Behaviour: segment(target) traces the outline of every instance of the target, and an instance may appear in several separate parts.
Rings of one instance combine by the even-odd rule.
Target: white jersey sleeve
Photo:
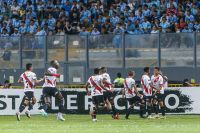
[[[27,72],[23,72],[25,73],[21,74],[20,78],[23,80],[24,87],[24,90],[25,92],[30,91],[34,91],[35,85],[35,81],[37,78],[35,73],[28,71]]]
[[[45,81],[43,85],[43,87],[56,87],[56,77],[54,76],[45,76]],[[48,72],[52,74],[57,74],[57,69],[56,69],[52,67],[50,67],[49,69],[48,67]]]

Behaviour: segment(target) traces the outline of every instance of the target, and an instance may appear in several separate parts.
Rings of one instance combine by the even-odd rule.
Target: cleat
[[[156,119],[151,115],[150,115],[146,118],[151,119]]]
[[[49,115],[43,110],[45,109],[41,109],[40,112],[42,116],[47,117]]]
[[[97,119],[92,119],[93,122],[97,122]]]
[[[115,114],[117,115],[112,115],[112,118],[115,119],[119,119],[119,113]]]
[[[131,119],[129,117],[125,116],[125,119],[127,120]]]
[[[152,117],[159,119],[160,117],[160,115],[158,114],[156,114]]]
[[[65,120],[62,115],[63,114],[58,113],[57,116],[57,120],[64,121],[65,121]]]
[[[160,116],[159,119],[166,119],[166,116]]]
[[[28,118],[31,118],[30,111],[26,111],[25,113]]]
[[[20,112],[16,113],[17,120],[20,121],[20,113],[18,113]]]

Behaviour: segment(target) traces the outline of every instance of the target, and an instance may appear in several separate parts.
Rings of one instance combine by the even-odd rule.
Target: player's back
[[[161,88],[160,87],[160,85],[163,85],[163,79],[161,75],[155,76],[156,75],[152,75],[151,80],[151,82],[154,88],[155,87],[157,89]]]
[[[149,96],[153,95],[152,94],[152,89],[150,85],[151,81],[149,76],[145,74],[143,76],[142,74],[141,83],[144,95]]]
[[[100,75],[93,75],[95,76],[90,76],[88,80],[88,82],[90,85],[92,89],[92,96],[97,95],[102,95],[103,93],[103,88],[102,90],[100,83],[101,85],[102,76]]]
[[[135,96],[134,89],[131,88],[135,85],[135,80],[133,78],[129,77],[127,78],[125,78],[124,82],[124,86],[125,90],[126,98],[130,98],[134,96]]]
[[[45,81],[43,85],[43,87],[56,87],[56,76],[45,76]],[[53,74],[57,74],[57,69],[52,67],[49,67],[48,70],[49,73]]]
[[[29,71],[24,71],[26,72],[22,73],[20,77],[23,79],[24,89],[24,91],[34,91],[36,76],[37,75],[33,72]]]
[[[103,79],[105,79],[107,83],[111,84],[111,79],[109,74],[108,73],[104,73],[101,75]]]

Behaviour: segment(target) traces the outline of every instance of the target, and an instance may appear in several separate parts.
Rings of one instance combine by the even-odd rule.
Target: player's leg
[[[164,94],[159,94],[158,97],[158,99],[161,111],[162,115],[163,116],[159,118],[165,118],[165,111],[164,98]]]
[[[155,118],[158,118],[160,116],[158,115],[159,111],[158,98],[157,94],[156,94],[153,99],[153,103],[152,101],[153,105],[153,110],[155,114]]]
[[[19,107],[19,110],[16,114],[18,122],[19,120],[20,122],[20,115],[24,110],[28,104],[28,99],[26,95],[26,93],[23,98]]]
[[[92,102],[94,106],[90,106],[90,114],[92,118],[93,121],[97,121],[96,116],[97,114],[98,102],[97,96],[92,96]]]
[[[147,118],[143,115],[146,113],[146,107],[145,100],[143,99],[141,99],[139,105],[140,103],[140,109],[139,114],[141,118]]]
[[[55,93],[55,97],[58,101],[59,109],[59,111],[57,115],[57,119],[62,121],[66,121],[65,120],[62,115],[64,112],[64,98],[61,93],[61,92],[56,89],[58,88],[55,88],[57,92]]]
[[[34,92],[27,92],[26,96],[28,97],[28,102],[29,100],[28,105],[28,109],[25,113],[28,118],[30,118],[31,117],[30,112],[33,108],[33,106],[36,102],[36,98],[34,96]]]
[[[43,115],[41,116],[45,116],[45,117],[49,115],[46,113],[46,111],[50,106],[51,108],[51,94],[50,93],[52,89],[48,87],[44,87],[43,90],[42,94],[43,92],[43,99],[44,97],[43,101],[44,99],[44,104],[39,107],[40,111],[40,113]]]
[[[130,106],[126,111],[126,114],[125,119],[129,119],[129,114],[130,116],[131,111],[134,107],[134,99],[132,98],[127,98],[127,100]]]
[[[115,94],[111,93],[109,99],[111,105],[112,113],[112,117],[115,119],[119,119],[119,113],[117,113],[117,111],[115,107],[114,100],[114,95]]]
[[[151,116],[152,112],[152,97],[151,96],[147,96],[146,99],[146,107],[148,115],[148,119],[149,117],[150,119],[154,117]]]

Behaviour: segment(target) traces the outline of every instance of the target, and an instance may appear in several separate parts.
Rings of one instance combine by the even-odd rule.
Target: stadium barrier
[[[172,114],[200,114],[200,100],[199,96],[200,92],[200,87],[169,87],[165,92],[165,97],[164,101],[166,106],[166,109],[167,113]],[[61,91],[65,99],[65,110],[66,114],[88,114],[88,109],[90,105],[91,107],[92,102],[91,101],[91,96],[87,96],[85,91],[82,89],[76,88],[78,89],[69,89],[65,88],[67,89],[62,89]],[[24,94],[22,89],[1,89],[0,92],[0,115],[14,115],[17,111]],[[118,91],[114,92],[117,94],[114,100],[116,108],[119,112],[120,113],[124,113],[127,107],[129,106],[124,99],[122,99],[119,89],[115,89]],[[52,99],[52,105],[51,110],[48,110],[49,113],[56,113],[58,110],[57,101],[53,98]],[[42,89],[39,89],[35,90],[35,95],[38,101],[40,98],[42,93]],[[34,114],[39,114],[38,108],[40,104],[36,104],[33,109],[31,113]],[[101,111],[98,113],[109,113],[109,111]],[[135,106],[136,111],[134,113],[140,108],[136,107]]]

